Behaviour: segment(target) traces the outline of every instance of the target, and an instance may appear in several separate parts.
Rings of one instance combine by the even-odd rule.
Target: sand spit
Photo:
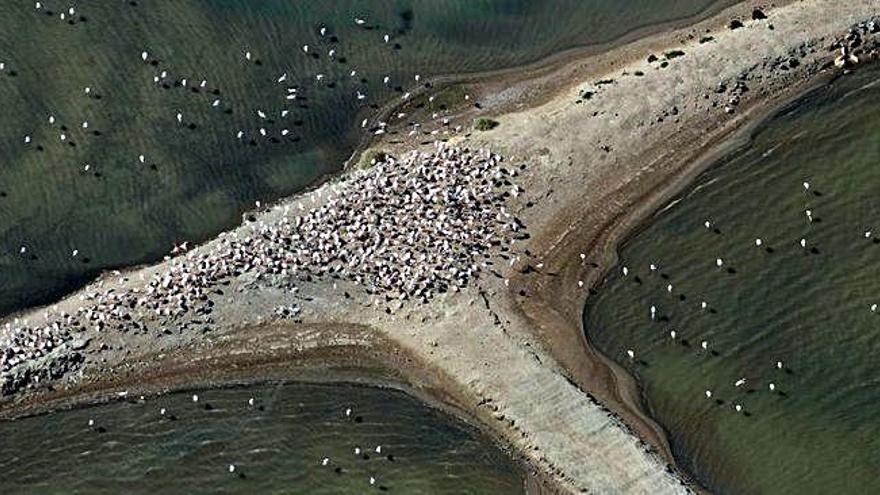
[[[8,416],[88,396],[155,389],[192,375],[194,381],[205,382],[233,367],[239,377],[284,361],[330,369],[335,349],[368,348],[372,364],[398,370],[416,387],[464,410],[510,445],[561,492],[678,493],[689,489],[672,467],[662,431],[642,413],[631,377],[588,347],[583,337],[581,311],[590,288],[613,263],[613,246],[624,232],[708,163],[730,138],[823,73],[837,73],[872,58],[880,1],[806,0],[753,14],[753,4],[735,7],[695,26],[656,36],[559,68],[559,72],[511,84],[503,97],[497,83],[487,83],[479,100],[494,102],[487,108],[528,108],[498,117],[500,127],[444,147],[430,149],[345,175],[310,192],[256,213],[240,228],[156,266],[109,275],[55,305],[16,316],[2,332],[2,414]],[[538,107],[520,99],[535,93],[533,83],[545,89]]]

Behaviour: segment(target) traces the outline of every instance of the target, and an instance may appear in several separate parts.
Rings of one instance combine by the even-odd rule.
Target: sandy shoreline
[[[455,397],[446,393],[451,384],[442,382],[442,376],[431,372],[428,363],[420,363],[390,342],[381,338],[367,328],[352,327],[327,329],[303,328],[296,329],[286,323],[252,328],[247,331],[249,337],[257,336],[271,350],[257,349],[234,337],[207,352],[182,349],[177,354],[144,356],[141,361],[152,361],[140,372],[106,370],[103,379],[84,386],[45,394],[0,411],[0,420],[15,420],[82,407],[89,407],[119,401],[149,400],[170,393],[287,382],[323,384],[348,384],[397,390],[462,421],[488,437],[495,446],[510,456],[521,472],[525,493],[543,493],[551,482],[538,472],[495,431],[484,426]],[[313,340],[308,349],[290,345],[291,340]]]
[[[302,286],[304,322],[278,327],[270,309],[292,296],[245,280],[233,286],[242,295],[219,310],[217,331],[200,335],[180,334],[158,341],[145,336],[115,337],[106,333],[92,336],[91,353],[80,375],[59,380],[54,391],[31,391],[0,402],[0,415],[7,417],[114,393],[120,388],[143,385],[154,374],[156,389],[173,388],[175,383],[224,383],[269,375],[354,377],[350,370],[372,370],[377,383],[407,383],[409,392],[450,405],[510,447],[545,479],[543,490],[641,493],[680,492],[687,489],[669,464],[674,462],[661,428],[642,412],[638,388],[626,372],[588,346],[580,317],[588,292],[614,264],[615,246],[628,231],[723,153],[756,122],[821,78],[819,68],[834,58],[824,47],[852,25],[880,12],[877,1],[856,1],[841,7],[827,0],[808,0],[769,10],[767,21],[745,21],[745,27],[730,32],[723,26],[733,17],[750,15],[752,4],[736,6],[693,26],[649,37],[524,80],[492,80],[479,84],[477,97],[491,114],[517,109],[496,117],[502,124],[495,130],[460,139],[465,146],[487,146],[505,156],[507,163],[531,163],[521,178],[527,192],[514,208],[532,236],[522,243],[532,254],[512,266],[502,262],[498,278],[486,276],[462,292],[445,294],[425,306],[413,305],[391,315],[365,306],[362,300],[339,297],[343,289],[357,294],[357,286],[316,281]],[[644,60],[649,52],[663,57],[657,46],[685,51],[662,68]],[[745,72],[749,91],[734,95],[729,91]],[[162,265],[130,271],[129,278],[158,271]],[[377,145],[392,150],[415,146],[410,141]],[[777,62],[796,57],[800,63],[781,71]],[[278,210],[260,213],[261,222],[277,220]],[[465,125],[473,115],[472,110],[457,118]],[[709,29],[712,42],[697,41]],[[726,91],[716,92],[719,82],[728,82]],[[597,85],[599,79],[614,79],[614,83]],[[64,301],[72,306],[79,292]],[[99,341],[110,348],[96,350]]]

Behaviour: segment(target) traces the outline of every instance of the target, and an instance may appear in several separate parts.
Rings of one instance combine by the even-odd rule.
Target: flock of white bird
[[[394,462],[396,460],[394,455],[388,454],[386,449],[380,443],[371,449],[364,449],[357,445],[352,445],[352,451],[355,459],[366,460],[370,459],[369,451],[377,455],[384,455],[384,459],[390,462]],[[338,464],[344,464],[344,460],[340,463],[336,463],[329,457],[324,457],[317,463],[322,467],[334,467],[336,474],[342,474],[345,469]],[[241,471],[240,466],[234,463],[229,463],[226,469],[230,474],[235,474],[240,477],[244,477],[244,473]],[[159,409],[159,416],[167,420],[174,420],[178,418],[167,409],[163,407]],[[99,425],[94,418],[88,418],[87,425],[89,429],[104,432],[103,427]],[[349,421],[355,420],[354,411],[352,407],[347,407],[344,411],[342,416],[344,420]],[[366,480],[368,485],[372,487],[377,485],[378,481],[376,472]],[[250,397],[247,402],[247,409],[254,409],[257,405],[257,399],[254,397]],[[202,398],[197,394],[192,394],[191,399],[192,403],[198,405]],[[140,402],[146,402],[146,397],[142,395],[139,399]],[[209,404],[205,404],[204,409],[213,409]]]
[[[636,349],[628,348],[624,352],[631,363],[638,365]],[[731,383],[733,389],[741,389],[747,386],[748,382],[747,378],[741,377]],[[655,322],[659,317],[657,305],[651,305],[648,312],[650,321]],[[778,373],[787,370],[783,360],[774,361],[771,368]],[[782,393],[775,381],[767,381],[766,386],[769,393]],[[731,406],[735,412],[748,413],[744,405],[738,401],[732,401]],[[813,210],[808,206],[804,211],[808,223],[812,224],[814,221]],[[668,335],[671,342],[675,342],[681,337],[675,329],[669,329]],[[706,389],[702,392],[706,399],[717,398],[716,390]],[[812,247],[805,237],[799,239],[798,244],[802,249],[808,249]],[[710,352],[710,343],[703,339],[700,343],[700,349],[705,353]],[[715,266],[720,269],[726,265],[723,257],[717,257],[714,261]],[[625,278],[629,276],[631,272],[630,267],[623,265],[620,270],[621,275]],[[657,263],[651,263],[648,268],[651,274],[659,273],[659,267]],[[699,306],[700,311],[709,311],[709,305],[707,301],[700,301]],[[702,225],[708,230],[712,230],[714,226],[713,222],[707,218]],[[802,184],[804,193],[809,193],[811,189],[811,183],[805,180]],[[754,239],[754,245],[759,248],[765,245],[764,240],[759,237]],[[672,294],[674,289],[673,284],[666,284],[666,292]],[[872,233],[869,229],[864,232],[864,238],[872,239]],[[876,312],[879,304],[872,304],[869,308],[871,312]],[[579,282],[579,287],[583,287],[583,282]],[[718,401],[719,405],[724,401]],[[584,260],[585,255],[581,255]]]

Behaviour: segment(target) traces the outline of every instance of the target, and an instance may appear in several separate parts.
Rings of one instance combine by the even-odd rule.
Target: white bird
[[[701,309],[705,310],[706,308],[707,310],[708,305],[706,301],[702,301],[701,304]]]
[[[375,485],[376,480],[375,478],[371,476],[369,479],[369,484],[371,485]]]
[[[361,122],[361,127],[364,128],[367,126],[368,120],[369,119],[363,119],[362,124]]]
[[[383,39],[385,43],[388,43],[390,40],[390,36],[388,34],[384,34]]]
[[[215,99],[212,103],[212,107],[218,107],[220,105],[221,101],[220,99]]]
[[[325,77],[324,74],[317,74],[316,76],[316,80],[319,81],[320,81]]]
[[[872,312],[876,312],[877,308],[878,308],[878,304],[875,303],[871,305],[870,310]]]
[[[25,144],[29,144],[31,141],[31,137],[28,135],[27,134],[24,138],[24,142]]]
[[[735,406],[734,407],[737,412],[741,412],[743,408],[742,407],[740,404],[735,404]]]
[[[286,109],[281,111],[280,115],[283,119],[285,117],[289,114],[289,110]]]
[[[228,469],[229,473],[234,473],[236,469],[235,465],[233,464],[229,464]]]
[[[166,414],[166,410],[165,408],[161,408],[160,411],[160,415],[164,415],[163,416]]]
[[[745,384],[746,383],[746,379],[745,378],[741,378],[735,382],[734,385],[735,387],[739,387]]]
[[[352,70],[350,73],[350,77],[355,77],[357,75],[357,71],[356,70]]]
[[[239,139],[241,139],[242,138],[244,133],[242,132],[244,131],[238,131],[237,135],[235,136]]]
[[[279,83],[286,81],[287,77],[288,77],[287,73],[285,73],[283,74],[277,78],[276,82]]]
[[[35,3],[35,9],[38,10],[42,8],[42,5],[39,1]]]
[[[656,271],[657,267],[653,262],[649,267],[650,271]]]
[[[709,349],[708,348],[708,342],[705,340],[704,339],[701,343],[701,347],[705,350]]]
[[[245,54],[245,56],[246,60],[250,61],[252,58],[252,53],[250,51],[246,51]]]
[[[716,261],[716,266],[718,267],[722,267],[723,265],[723,259],[721,258],[717,258]]]
[[[322,459],[321,464],[323,466],[327,466],[329,463],[330,459],[326,457]]]
[[[51,124],[54,124],[56,119],[55,119],[54,115],[50,115],[48,118],[48,122]]]
[[[771,382],[772,383],[769,383],[768,387],[770,391],[774,391],[776,387],[775,388],[775,384]]]
[[[383,446],[379,445],[374,449],[375,453],[381,453],[382,449],[382,447]]]
[[[872,232],[870,231],[865,231],[864,236],[866,238],[870,238],[872,236]]]
[[[94,423],[95,423],[93,419],[89,419],[88,422],[88,426],[92,427],[93,425],[94,427]]]
[[[672,330],[669,333],[671,339],[674,340],[675,340],[677,335],[676,331]]]
[[[335,57],[336,51],[335,49],[330,49],[328,53],[328,57],[333,58]]]
[[[361,449],[359,447],[355,447],[353,452],[354,452],[355,455],[360,455],[361,453]]]
[[[366,98],[366,95],[362,93],[359,91],[356,92],[356,97],[358,100],[362,100]]]
[[[656,308],[653,304],[650,308],[651,321],[652,320],[654,320],[656,315]]]
[[[762,239],[758,238],[756,238],[755,241],[755,245],[759,247],[761,246],[763,242]]]
[[[176,115],[176,118],[179,123],[182,123],[183,117],[182,113],[180,112],[179,111]]]
[[[622,272],[623,276],[627,276],[629,272],[628,267],[624,266],[622,268]]]
[[[634,351],[632,349],[628,349],[626,352],[628,356],[631,360],[634,359],[635,355]]]
[[[84,93],[86,94],[90,94],[91,92],[91,88],[89,87],[85,87],[84,89]]]
[[[672,284],[668,284],[667,287],[667,292],[670,293],[671,293],[673,289],[673,285]]]
[[[802,248],[806,248],[806,245],[807,243],[805,238],[801,238],[799,242]]]
[[[207,80],[203,79],[200,83],[200,85],[198,85],[202,88],[205,88],[207,84]]]
[[[806,193],[810,188],[810,183],[805,181],[804,183],[803,181],[803,187]]]
[[[326,27],[322,26],[321,28],[320,26],[319,32],[320,36],[322,36],[323,37],[326,33]]]
[[[141,163],[145,163],[145,155],[141,154],[140,154],[138,158],[139,162]]]
[[[75,248],[72,252],[72,257],[76,257],[77,256],[79,251],[76,249]]]
[[[21,246],[20,250],[20,254],[24,254],[27,250],[26,246]]]
[[[384,76],[383,79],[383,84],[389,84],[390,80],[390,76]]]
[[[358,25],[363,25],[367,22],[364,19],[360,18],[355,18],[355,23]]]
[[[199,398],[197,394],[193,394],[192,398],[192,402],[198,402]]]
[[[260,119],[265,119],[266,117],[266,115],[264,111],[258,109],[256,113],[257,113],[258,117],[262,118]]]
[[[812,215],[812,211],[808,209],[805,212],[809,222],[812,223],[813,220]]]
[[[83,121],[82,123],[82,127],[83,129],[87,129],[89,126],[89,125],[88,121]]]
[[[146,61],[148,59],[149,55],[147,51],[143,51],[141,54],[141,57],[143,61]]]
[[[345,411],[345,415],[346,417],[350,417],[352,412],[352,410],[351,408],[347,408]]]
[[[704,223],[705,228],[707,229],[711,228],[712,223],[708,220],[707,219]]]
[[[777,361],[776,365],[777,369],[783,369],[783,362],[781,361]]]
[[[304,53],[308,53],[309,51],[309,45],[303,45],[302,49]]]
[[[417,74],[414,77],[414,79],[417,83],[420,80],[420,76],[421,75]]]
[[[712,394],[711,390],[706,390],[705,393],[706,398],[711,398]]]
[[[250,406],[254,406],[255,402],[255,399],[252,397],[248,399],[248,405]]]

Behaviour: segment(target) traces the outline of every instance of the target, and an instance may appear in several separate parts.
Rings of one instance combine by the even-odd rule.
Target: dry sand
[[[522,77],[489,80],[472,88],[487,112],[498,113],[499,128],[460,139],[467,146],[489,146],[513,163],[530,163],[520,180],[526,191],[516,208],[532,237],[519,246],[535,256],[511,267],[499,259],[500,278],[486,275],[462,292],[442,295],[427,305],[410,304],[391,315],[370,305],[357,286],[322,282],[300,284],[300,296],[242,276],[227,287],[210,333],[192,331],[159,339],[151,335],[93,334],[81,374],[0,402],[0,415],[11,416],[126,391],[132,394],[202,384],[259,379],[339,377],[356,381],[362,369],[383,383],[405,382],[416,395],[432,397],[478,423],[517,453],[545,482],[531,488],[565,492],[616,493],[678,493],[692,489],[675,469],[662,430],[641,412],[637,387],[624,371],[588,347],[580,316],[589,289],[614,262],[614,246],[628,229],[689,180],[762,116],[822,77],[819,68],[832,57],[824,47],[853,24],[880,13],[880,1],[803,0],[768,10],[769,20],[749,21],[733,32],[725,27],[731,17],[751,14],[751,4],[734,7],[692,27],[650,37],[616,49]],[[104,278],[105,286],[137,286],[163,265]],[[714,92],[722,81],[730,88],[744,74],[749,88],[730,114],[723,110],[732,94]],[[302,323],[277,322],[272,309],[294,298],[303,309]],[[684,50],[664,68],[646,61],[648,54]],[[258,214],[261,222],[274,222],[282,214],[280,206]],[[413,145],[392,135],[381,147],[387,149]],[[793,57],[801,63],[782,71],[778,62]],[[58,304],[72,309],[79,302],[76,293]],[[589,100],[577,103],[584,89],[596,92]],[[699,43],[709,29],[714,40]]]

